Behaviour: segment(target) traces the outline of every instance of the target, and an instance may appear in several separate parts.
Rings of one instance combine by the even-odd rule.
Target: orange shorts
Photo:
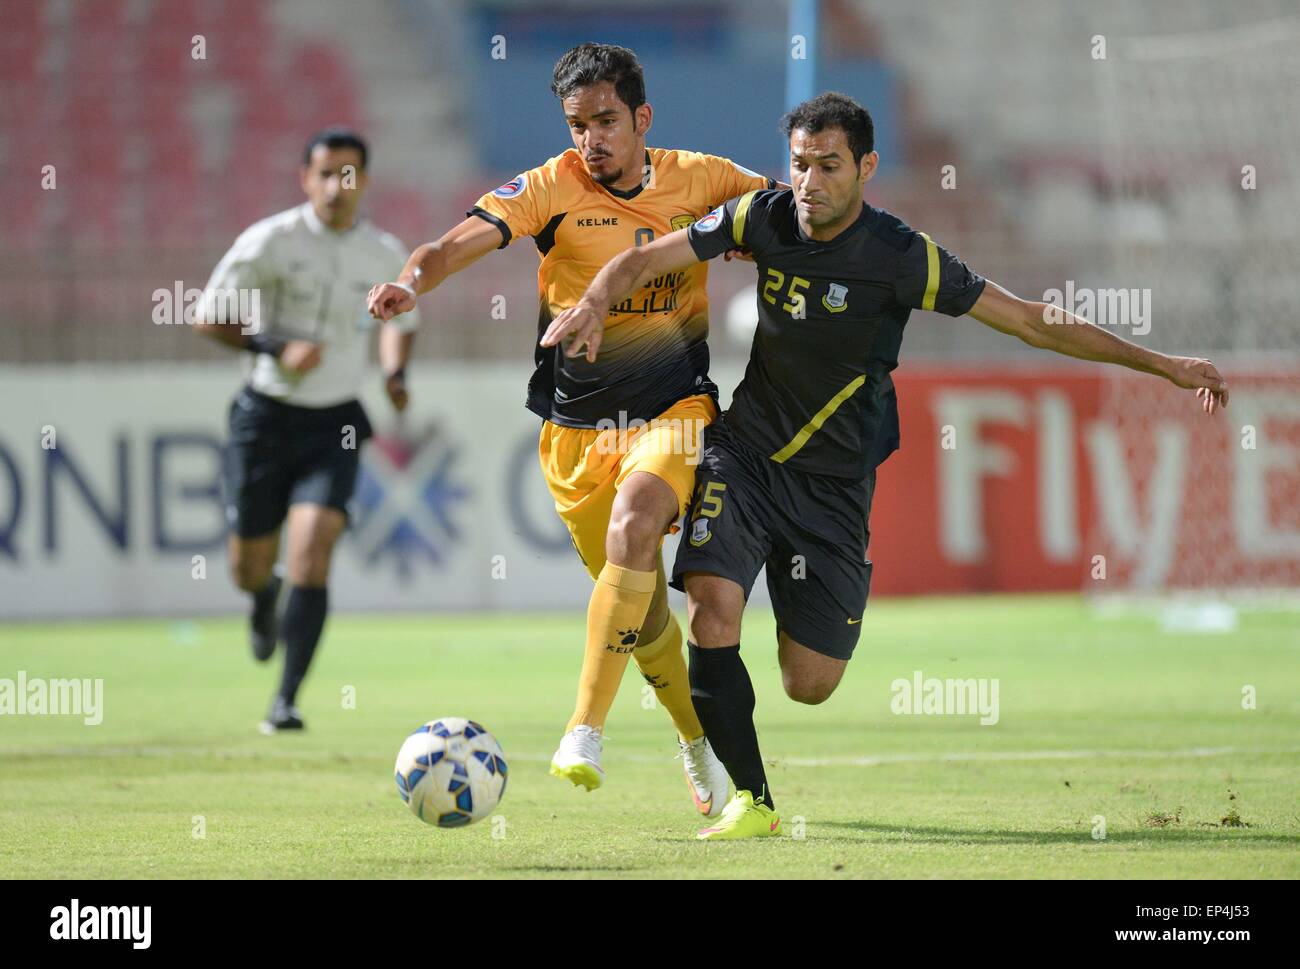
[[[594,580],[604,566],[606,536],[616,492],[629,475],[638,471],[651,473],[670,486],[678,499],[678,519],[688,505],[694,489],[695,472],[703,451],[703,429],[717,417],[717,407],[709,395],[698,395],[682,399],[649,422],[639,426],[603,429],[562,427],[546,420],[539,439],[539,461],[558,513],[570,531],[573,543]],[[669,531],[679,528],[674,521]]]

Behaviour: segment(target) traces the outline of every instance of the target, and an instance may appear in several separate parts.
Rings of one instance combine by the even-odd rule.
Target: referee
[[[333,549],[346,524],[359,464],[359,447],[372,431],[357,395],[368,364],[372,320],[365,298],[374,278],[395,278],[405,262],[407,249],[400,241],[356,216],[367,182],[367,144],[352,130],[330,127],[314,135],[305,146],[299,179],[308,202],[257,222],[242,233],[214,270],[195,315],[200,333],[247,353],[246,382],[229,408],[229,434],[222,475],[230,535],[227,549],[235,585],[252,595],[251,644],[256,660],[269,660],[282,634],[286,655],[280,686],[261,729],[265,733],[304,727],[295,700],[323,631],[328,605],[327,582]],[[399,412],[408,404],[404,374],[419,317],[414,311],[382,326],[379,353],[388,398]],[[276,565],[287,518],[286,569]],[[281,619],[276,612],[284,578],[289,586]]]

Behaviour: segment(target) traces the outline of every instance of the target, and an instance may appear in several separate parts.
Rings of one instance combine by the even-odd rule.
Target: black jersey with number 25
[[[957,317],[971,310],[986,281],[929,238],[887,212],[864,204],[858,220],[830,241],[809,240],[800,230],[792,190],[757,190],[730,200],[689,227],[687,238],[702,261],[739,246],[751,250],[757,265],[759,322],[744,379],[735,392],[725,419],[742,441],[788,467],[810,473],[861,479],[899,446],[897,404],[890,372],[896,368],[904,327],[912,309],[928,309]]]

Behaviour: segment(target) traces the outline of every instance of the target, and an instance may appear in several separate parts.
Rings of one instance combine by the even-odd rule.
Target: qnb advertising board
[[[872,521],[873,595],[1069,589],[1148,591],[1172,588],[1300,587],[1300,376],[1293,370],[1230,370],[1234,395],[1227,411],[1207,418],[1189,394],[1139,375],[1141,395],[1125,395],[1103,369],[932,368],[905,365],[897,374],[902,446],[880,469]],[[224,509],[218,480],[226,412],[240,378],[231,367],[0,368],[0,613],[6,619],[84,615],[207,614],[246,608],[226,575]],[[591,588],[536,467],[537,419],[521,406],[527,373],[518,367],[420,364],[413,368],[413,405],[399,424],[377,390],[366,401],[377,435],[365,445],[351,527],[339,546],[331,579],[331,600],[343,610],[455,610],[583,607]],[[719,385],[731,389],[740,373],[719,368]],[[761,577],[753,599],[766,599]]]
[[[0,403],[8,416],[0,428],[0,611],[5,617],[125,614],[201,614],[244,610],[247,598],[232,588],[225,554],[226,522],[219,477],[227,414],[240,380],[236,366],[159,366],[137,368],[11,369],[0,372]],[[362,446],[363,465],[352,507],[351,525],[335,556],[329,587],[339,609],[509,609],[585,602],[590,584],[547,494],[537,462],[538,420],[521,406],[528,373],[517,368],[424,367],[412,366],[412,405],[399,425],[375,375],[365,402],[377,435]]]

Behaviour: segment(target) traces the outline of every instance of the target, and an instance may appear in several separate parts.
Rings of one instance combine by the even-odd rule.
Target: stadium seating
[[[71,0],[58,4],[0,3],[0,164],[21,176],[0,181],[0,242],[6,285],[18,266],[36,266],[36,277],[63,282],[74,271],[91,294],[110,284],[94,255],[112,251],[113,284],[152,291],[160,265],[175,266],[188,285],[200,285],[216,259],[245,225],[301,199],[293,166],[307,133],[331,121],[358,125],[370,137],[374,154],[369,213],[411,246],[456,221],[478,194],[512,175],[484,156],[465,117],[490,99],[490,89],[462,98],[475,27],[462,8],[429,0],[398,0],[360,5],[344,0]],[[1116,206],[1113,163],[1105,154],[1097,73],[1086,52],[1103,19],[1111,40],[1170,32],[1161,8],[1115,1],[1064,10],[1027,0],[972,4],[958,0],[827,0],[823,44],[828,67],[870,57],[885,60],[901,80],[902,164],[872,184],[869,196],[935,236],[981,271],[1026,294],[1101,271],[1115,239],[1167,242],[1208,223],[1229,243],[1252,231],[1282,241],[1295,233],[1289,213],[1278,207],[1257,211],[1224,177],[1228,167],[1183,173],[1146,197]],[[428,303],[443,326],[419,351],[471,357],[525,355],[535,311],[534,254],[526,243],[482,263]],[[14,327],[0,328],[0,356],[22,359],[88,358],[107,330],[135,347],[136,356],[165,357],[220,351],[141,331],[139,319],[106,318],[104,302],[20,305],[14,284],[2,286],[0,320],[49,335],[14,344]],[[1247,0],[1227,12],[1213,0],[1190,0],[1180,6],[1180,29],[1206,29],[1234,19],[1285,15],[1288,0]],[[957,354],[982,351],[985,337],[967,328],[912,326],[907,340],[912,353]],[[744,57],[744,46],[782,41],[784,26],[776,17],[746,22],[728,57]],[[745,267],[718,267],[714,296],[723,303],[751,281]],[[985,188],[981,193],[937,191],[939,171],[950,164]],[[505,324],[478,325],[495,294],[508,298]],[[1062,35],[1061,17],[1079,45],[1072,56],[1039,38]],[[57,172],[57,191],[32,191],[48,164]],[[539,160],[565,147],[560,131],[533,152]],[[88,257],[71,269],[56,257],[65,248]],[[524,23],[544,3],[510,4]],[[76,322],[54,340],[56,313]],[[205,44],[202,60],[193,57],[196,36]]]

